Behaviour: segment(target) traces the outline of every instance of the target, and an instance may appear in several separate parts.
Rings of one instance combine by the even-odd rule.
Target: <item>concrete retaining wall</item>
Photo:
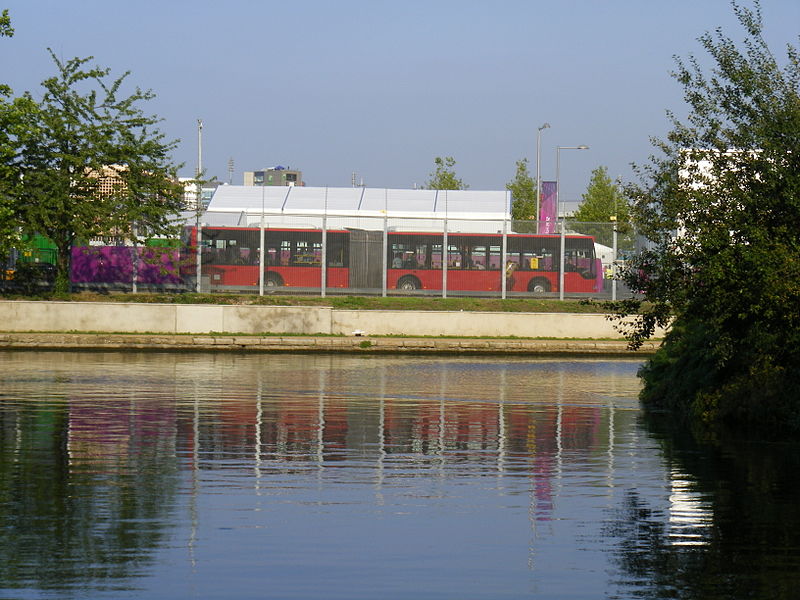
[[[0,301],[0,330],[14,332],[31,331],[64,332],[70,331],[144,333],[261,333],[266,332],[300,334],[330,333],[331,308],[298,307],[246,306],[113,303],[50,302],[28,301]]]
[[[512,336],[529,338],[590,339],[622,339],[621,335],[614,330],[613,324],[601,314],[530,313],[480,312],[428,312],[406,311],[356,311],[334,310],[332,314],[332,332],[348,335],[357,330],[369,335],[409,335],[442,336],[454,335],[468,337],[508,337]]]
[[[0,301],[0,331],[15,332],[59,332],[160,333],[171,334],[194,333],[291,334],[378,335],[553,338],[566,339],[619,339],[623,338],[603,314],[463,312],[381,311],[336,310],[328,307],[230,306],[23,301]]]

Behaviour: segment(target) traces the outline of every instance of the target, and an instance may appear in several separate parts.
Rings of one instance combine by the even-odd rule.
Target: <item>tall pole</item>
[[[196,291],[199,295],[201,291],[202,271],[202,229],[200,221],[200,217],[202,209],[202,190],[200,181],[202,174],[202,133],[203,123],[201,119],[197,119],[198,131],[198,161],[196,175],[196,205],[195,207],[196,217]]]
[[[580,145],[578,146],[558,146],[557,149],[556,174],[556,200],[557,214],[563,214],[560,199],[560,150],[586,150],[590,147],[586,145]]]
[[[327,279],[327,221],[328,199],[328,189],[327,185],[325,189],[324,208],[322,219],[321,241],[322,245],[321,250],[321,262],[320,266],[321,270],[321,297],[326,297]]]
[[[259,266],[259,296],[264,296],[265,272],[265,258],[266,260],[265,251],[265,183],[266,177],[265,174],[262,178],[260,227]]]
[[[559,299],[564,300],[564,289],[565,253],[565,215],[562,209],[560,199],[560,151],[565,149],[574,150],[586,150],[590,147],[583,144],[579,146],[571,146],[567,147],[557,146],[556,174],[556,201],[557,215],[562,214],[561,223],[561,237],[560,260],[559,285]]]
[[[536,166],[536,209],[537,231],[539,230],[538,225],[540,209],[541,176],[541,134],[543,129],[550,128],[550,123],[543,123],[537,130]]]
[[[203,121],[200,119],[197,120],[198,128],[198,162],[197,172],[198,178],[202,173],[202,137]]]

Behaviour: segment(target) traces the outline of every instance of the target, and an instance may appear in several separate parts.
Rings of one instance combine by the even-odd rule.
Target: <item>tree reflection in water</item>
[[[0,580],[4,588],[28,588],[77,593],[83,590],[119,589],[131,585],[131,577],[152,561],[152,551],[162,539],[177,486],[175,455],[148,441],[157,438],[169,421],[157,410],[140,412],[138,418],[131,419],[132,403],[109,400],[90,403],[71,403],[67,400],[59,402],[20,403],[0,411],[0,527],[3,536],[0,546]]]
[[[536,538],[538,524],[557,524],[558,494],[570,463],[591,498],[607,494],[609,402],[596,388],[631,400],[635,365],[484,360],[452,361],[386,357],[379,359],[324,357],[102,353],[0,353],[0,594],[88,596],[136,589],[136,597],[161,597],[163,583],[182,585],[188,574],[207,597],[214,585],[232,586],[243,595],[268,587],[275,598],[284,591],[316,583],[304,574],[326,568],[334,544],[343,584],[339,597],[354,598],[347,572],[359,573],[360,585],[384,586],[380,574],[395,573],[398,555],[409,572],[409,587],[425,576],[427,589],[468,585],[431,571],[430,564],[440,564],[444,573],[497,572],[497,585],[510,585],[503,571],[512,565],[514,589],[527,588],[539,556],[550,553],[549,542]],[[486,556],[477,540],[493,540],[493,552]],[[383,532],[390,544],[371,540],[373,528]],[[231,564],[247,578],[230,575]],[[376,575],[364,578],[367,562]],[[245,526],[232,527],[242,516]],[[235,530],[235,548],[228,536]]]
[[[273,356],[85,353],[0,353],[0,594],[86,596],[105,590],[111,595],[163,598],[163,585],[182,586],[175,595],[262,597],[267,588],[272,597],[382,598],[386,580],[399,582],[397,597],[411,596],[422,586],[442,597],[521,597],[536,585],[540,597],[596,597],[598,588],[614,598],[793,598],[800,585],[798,484],[792,477],[800,460],[797,446],[719,436],[711,439],[684,433],[654,415],[638,424],[636,363],[481,359],[439,360],[405,357]],[[307,575],[330,567],[335,557],[337,588]]]
[[[606,528],[607,535],[618,540],[614,556],[623,573],[615,585],[636,589],[636,596],[651,598],[723,599],[734,598],[796,599],[800,588],[800,560],[797,555],[800,541],[800,484],[795,476],[800,467],[800,444],[769,441],[721,431],[711,435],[672,421],[662,414],[644,414],[643,421],[646,427],[661,443],[665,459],[673,475],[673,490],[678,486],[685,497],[666,511],[654,509],[633,488],[626,493],[622,507],[615,511]],[[680,533],[674,530],[671,512],[682,512]]]

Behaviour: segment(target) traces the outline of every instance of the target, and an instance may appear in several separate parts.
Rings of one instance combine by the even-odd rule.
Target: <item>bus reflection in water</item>
[[[354,230],[328,230],[325,250],[326,286],[330,288],[382,289],[385,264],[387,288],[407,291],[422,290],[442,290],[445,273],[447,291],[500,292],[505,278],[507,291],[539,293],[559,292],[561,237],[555,235],[507,234],[506,239],[506,256],[503,262],[503,236],[499,234],[471,233],[448,234],[446,251],[442,233],[389,232],[385,247],[383,231]],[[323,242],[321,229],[266,229],[265,233],[264,282],[271,287],[321,288],[322,283]],[[233,288],[259,286],[260,230],[255,228],[210,227],[202,229],[202,275],[209,277],[211,285]],[[590,293],[601,291],[602,272],[594,250],[594,240],[591,236],[569,235],[565,237],[564,282],[565,292]],[[190,245],[196,246],[196,230],[191,228]]]

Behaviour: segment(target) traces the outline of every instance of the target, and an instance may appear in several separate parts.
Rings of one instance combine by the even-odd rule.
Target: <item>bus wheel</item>
[[[396,287],[400,290],[411,291],[416,290],[421,288],[421,283],[416,277],[407,275],[401,278],[398,282]]]
[[[266,273],[265,280],[265,287],[283,287],[284,283],[280,275],[276,273]]]
[[[546,293],[551,291],[551,286],[549,280],[542,278],[535,278],[530,281],[528,285],[528,291],[535,294],[539,294]]]

